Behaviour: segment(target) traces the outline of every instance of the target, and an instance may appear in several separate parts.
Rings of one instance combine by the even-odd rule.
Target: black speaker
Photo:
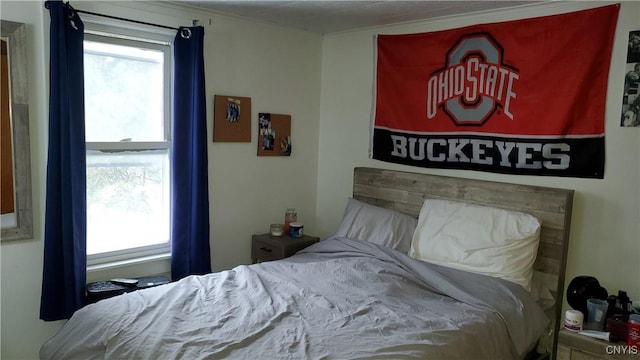
[[[567,302],[573,309],[581,311],[586,317],[587,311],[587,299],[594,298],[596,299],[607,300],[608,294],[607,290],[601,286],[596,278],[591,276],[579,276],[572,279],[567,289]]]

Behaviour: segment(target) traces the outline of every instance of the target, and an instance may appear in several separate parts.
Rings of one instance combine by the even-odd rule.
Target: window
[[[87,157],[87,245],[88,264],[92,264],[169,252],[170,218],[170,118],[171,114],[170,101],[171,48],[170,43],[99,32],[89,32],[85,33],[84,50],[86,151]]]

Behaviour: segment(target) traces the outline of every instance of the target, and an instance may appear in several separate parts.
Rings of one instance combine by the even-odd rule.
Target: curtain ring
[[[78,30],[78,28],[75,23],[73,19],[77,16],[76,15],[74,8],[69,5],[69,3],[66,4],[67,16],[69,19],[70,25],[72,26],[74,30]]]
[[[183,28],[180,30],[180,34],[182,38],[189,39],[191,36],[191,30],[188,28]]]

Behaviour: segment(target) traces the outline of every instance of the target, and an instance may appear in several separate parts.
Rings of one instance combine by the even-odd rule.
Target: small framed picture
[[[266,113],[258,113],[258,120],[259,128],[258,135],[258,156],[290,156],[292,148],[291,145],[291,115],[285,115]]]
[[[222,95],[214,95],[214,119],[213,142],[251,142],[251,98]]]

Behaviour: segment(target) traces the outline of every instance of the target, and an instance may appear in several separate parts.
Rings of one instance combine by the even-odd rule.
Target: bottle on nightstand
[[[285,213],[284,228],[284,232],[285,234],[289,234],[290,230],[290,223],[295,222],[297,222],[297,213],[295,208],[288,208]]]

